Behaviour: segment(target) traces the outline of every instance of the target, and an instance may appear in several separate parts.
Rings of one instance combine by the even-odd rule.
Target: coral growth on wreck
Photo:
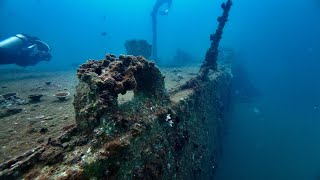
[[[118,107],[118,103],[117,98],[119,94],[124,94],[128,91],[134,91],[134,97],[141,99],[149,98],[155,101],[164,102],[168,101],[168,95],[165,90],[163,77],[158,69],[153,62],[150,62],[141,56],[140,57],[120,55],[118,59],[113,55],[107,54],[105,60],[95,61],[91,60],[80,66],[77,73],[80,83],[77,88],[74,105],[75,106],[76,120],[77,124],[80,129],[92,129],[98,125],[103,117],[109,117],[117,111]]]

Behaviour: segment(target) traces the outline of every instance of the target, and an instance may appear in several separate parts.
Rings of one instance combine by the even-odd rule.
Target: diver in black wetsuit
[[[16,35],[8,38],[1,41],[0,42],[0,65],[7,64],[14,64],[25,67],[26,66],[31,66],[36,64],[40,62],[41,61],[49,61],[51,58],[50,50],[50,46],[36,37],[34,37],[24,34],[18,34]]]
[[[171,8],[172,0],[157,0],[153,8],[152,14],[150,14],[154,17],[156,16],[161,6],[164,6],[162,5],[167,4],[167,8],[164,10],[159,12],[160,15],[167,15],[169,11],[170,6]]]

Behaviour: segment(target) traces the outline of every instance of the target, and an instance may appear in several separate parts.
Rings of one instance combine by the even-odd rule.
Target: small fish
[[[253,111],[255,114],[259,114],[260,112],[260,111],[256,106],[255,108],[254,106]]]
[[[107,36],[109,34],[106,32],[101,32],[101,36]]]

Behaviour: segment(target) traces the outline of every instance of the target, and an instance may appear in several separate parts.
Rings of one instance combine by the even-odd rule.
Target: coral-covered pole
[[[197,88],[201,83],[202,82],[207,80],[208,78],[208,74],[210,70],[216,71],[217,70],[218,50],[219,44],[222,37],[223,31],[225,25],[228,20],[229,12],[232,5],[232,1],[231,0],[227,0],[227,2],[221,4],[221,8],[223,9],[223,14],[217,18],[219,24],[217,29],[215,33],[210,35],[211,47],[207,50],[206,54],[205,59],[202,65],[198,74],[195,78],[192,78],[179,88],[178,90],[181,90],[189,88],[197,89]]]
[[[217,19],[219,23],[218,28],[217,28],[215,33],[210,35],[211,46],[210,47],[207,51],[206,54],[205,59],[201,67],[200,72],[201,75],[206,75],[211,68],[211,70],[215,70],[217,69],[218,51],[219,44],[222,37],[223,31],[225,25],[228,20],[229,12],[232,5],[232,1],[230,0],[229,0],[225,3],[222,3],[221,8],[223,9],[223,13],[220,17],[219,15],[218,19]]]

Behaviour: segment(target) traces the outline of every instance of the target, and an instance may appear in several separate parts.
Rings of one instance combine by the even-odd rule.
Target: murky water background
[[[217,179],[226,180],[268,180],[272,179],[277,180],[289,179],[294,180],[299,180],[304,179],[308,180],[319,179],[320,175],[320,133],[319,129],[320,125],[320,107],[319,109],[320,96],[315,96],[311,97],[306,94],[302,97],[304,95],[294,97],[287,94],[279,94],[276,96],[270,91],[260,101],[246,104],[239,104],[235,105],[229,117],[224,142],[224,150],[222,162],[217,172]]]

